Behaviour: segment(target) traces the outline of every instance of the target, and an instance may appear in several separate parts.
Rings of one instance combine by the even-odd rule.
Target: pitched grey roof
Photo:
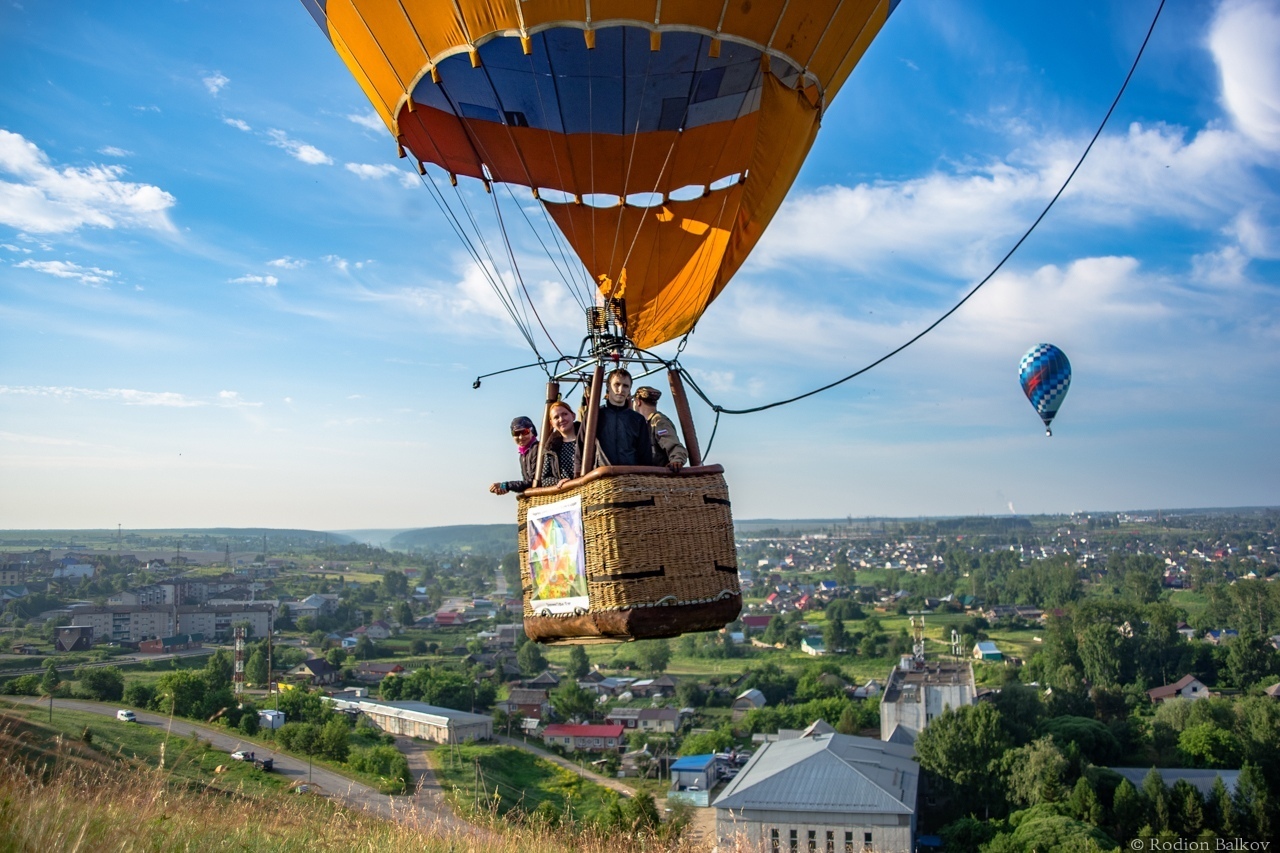
[[[716,808],[781,810],[816,812],[899,814],[908,815],[914,813],[919,772],[912,748],[871,739],[831,733],[814,733],[797,738],[766,743],[713,803]]]

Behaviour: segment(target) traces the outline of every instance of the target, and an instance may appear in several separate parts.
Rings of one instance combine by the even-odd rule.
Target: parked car
[[[251,759],[252,754],[241,750],[238,750],[230,754],[230,759],[238,761],[243,761]]]
[[[265,772],[272,772],[274,763],[273,758],[256,759],[256,758],[252,760],[255,767]]]
[[[119,709],[116,714],[117,721],[130,722],[138,722],[134,711],[126,709]]]

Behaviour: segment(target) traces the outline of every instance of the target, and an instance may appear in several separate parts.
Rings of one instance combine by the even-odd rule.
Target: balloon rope
[[[691,388],[717,415],[717,426],[719,414],[741,415],[755,413],[790,404],[829,390],[869,371],[905,350],[932,331],[953,314],[990,281],[1038,226],[1061,196],[1082,165],[1106,126],[1135,72],[1151,37],[1166,0],[1161,0],[1145,37],[1121,86],[1095,133],[1064,182],[1041,212],[1012,247],[987,275],[951,308],[916,335],[886,354],[855,372],[822,386],[790,398],[746,409],[729,409],[716,404],[699,388],[685,370],[680,370]]]

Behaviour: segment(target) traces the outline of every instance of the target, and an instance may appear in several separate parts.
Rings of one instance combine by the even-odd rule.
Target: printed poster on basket
[[[585,570],[585,550],[581,503],[580,497],[575,497],[529,509],[526,519],[529,568],[533,584],[531,606],[535,613],[556,615],[584,611],[589,608],[588,591]]]

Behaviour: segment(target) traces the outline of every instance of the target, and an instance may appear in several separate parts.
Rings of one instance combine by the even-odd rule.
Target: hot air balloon
[[[559,381],[580,381],[598,404],[606,363],[671,368],[648,350],[688,333],[747,257],[782,202],[814,141],[824,111],[884,24],[898,0],[680,0],[302,0],[391,132],[401,156],[411,155],[424,176],[430,164],[444,171],[455,188],[459,177],[480,180],[497,205],[497,187],[527,187],[581,263],[594,294],[586,309],[588,333],[576,357],[561,357],[548,372],[548,407],[560,397]],[[611,641],[715,629],[737,618],[741,605],[728,495],[720,466],[702,466],[678,370],[667,370],[692,466],[682,470],[592,468],[597,405],[587,406],[585,476],[567,486],[529,489],[518,500],[527,635],[543,642]],[[500,234],[515,262],[504,219]]]
[[[1050,425],[1065,398],[1071,382],[1071,366],[1065,354],[1053,344],[1041,343],[1031,348],[1021,359],[1019,374],[1022,389],[1044,423],[1047,437],[1052,435]]]

